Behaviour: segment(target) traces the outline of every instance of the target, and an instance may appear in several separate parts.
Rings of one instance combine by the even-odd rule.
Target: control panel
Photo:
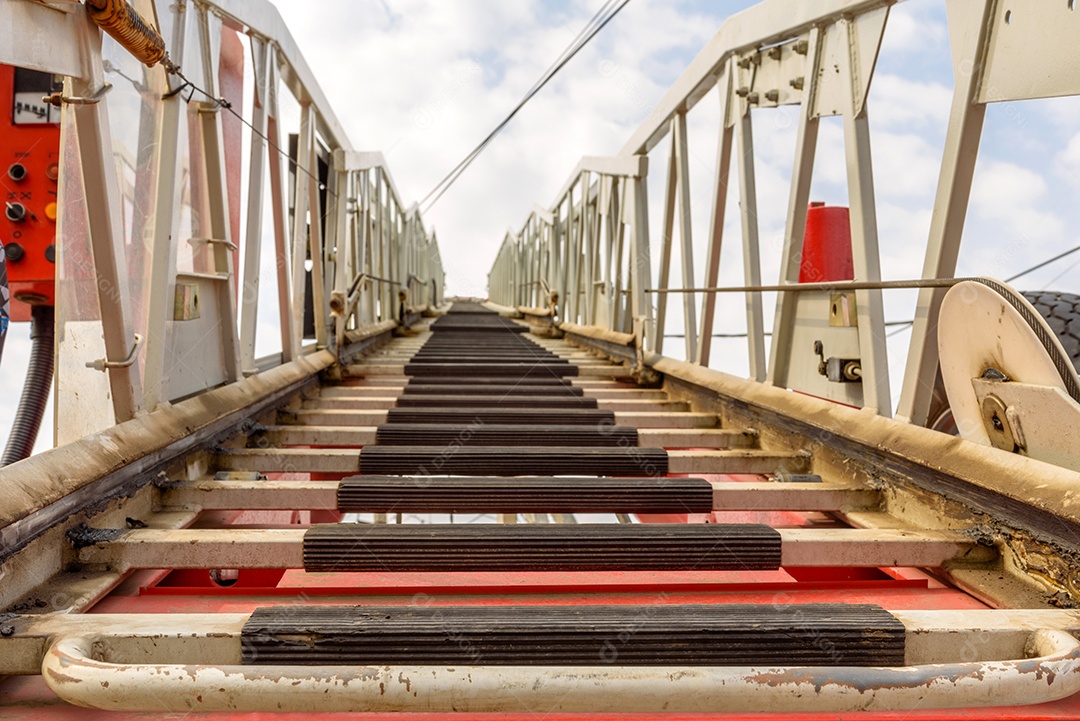
[[[43,97],[61,89],[59,76],[0,64],[0,107],[10,109],[0,124],[0,183],[4,200],[3,216],[0,220],[0,238],[6,258],[11,299],[11,316],[13,321],[29,321],[31,305],[55,305],[56,229],[59,167],[60,109],[43,101]]]

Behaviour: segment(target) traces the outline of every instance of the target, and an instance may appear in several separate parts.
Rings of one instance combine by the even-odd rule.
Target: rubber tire
[[[1037,309],[1057,336],[1076,369],[1080,373],[1080,295],[1053,291],[1026,291],[1021,294]]]
[[[1080,374],[1080,295],[1055,291],[1022,291],[1021,295],[1037,309],[1057,336],[1076,369]],[[927,424],[930,428],[954,435],[958,433],[948,402],[940,370],[937,375],[934,392]]]

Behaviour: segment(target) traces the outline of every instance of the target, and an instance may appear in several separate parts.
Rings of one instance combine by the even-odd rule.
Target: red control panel
[[[29,322],[31,305],[55,305],[55,289],[56,230],[60,132],[60,109],[42,101],[43,97],[60,89],[59,79],[53,75],[0,64],[0,108],[9,109],[0,123],[0,183],[4,204],[0,225],[0,238],[6,258],[11,301],[11,320]]]

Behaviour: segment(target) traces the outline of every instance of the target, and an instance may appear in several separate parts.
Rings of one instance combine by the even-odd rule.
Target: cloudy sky
[[[600,0],[572,3],[561,0],[319,0],[275,1],[357,150],[382,150],[406,203],[421,199],[506,114],[602,4]],[[486,295],[486,274],[507,228],[520,226],[535,203],[548,206],[582,155],[615,155],[674,80],[729,15],[753,4],[745,0],[632,0],[625,10],[543,90],[428,214],[426,222],[437,229],[451,294]],[[893,8],[869,100],[883,276],[889,279],[917,278],[921,269],[953,85],[943,1],[909,0]],[[1004,277],[1078,243],[1076,194],[1080,191],[1080,101],[1065,99],[990,107],[958,272]],[[756,113],[754,123],[763,272],[767,282],[776,278],[794,142],[794,107]],[[717,99],[710,94],[689,116],[695,246],[703,253],[717,134]],[[814,199],[846,205],[846,184],[839,119],[824,120],[815,169]],[[28,325],[11,329],[0,375],[0,432],[6,432],[19,394],[28,351]],[[1079,254],[1017,282],[1021,289],[1080,290]],[[738,213],[729,212],[721,283],[741,283]],[[656,243],[667,144],[652,152],[651,219]],[[743,341],[723,341],[714,366],[739,374],[747,372]],[[716,333],[737,333],[745,329],[741,299],[731,298],[722,306]],[[886,294],[887,320],[910,319],[915,298],[908,292]],[[909,334],[901,331],[889,341],[895,401]],[[48,421],[38,448],[51,444]],[[666,350],[678,356],[678,340]],[[739,194],[733,186],[730,209]]]
[[[314,14],[302,2],[277,3],[358,147],[383,150],[406,200],[423,197],[507,112],[602,3],[530,2],[329,1]],[[581,155],[614,155],[727,16],[754,4],[745,0],[635,0],[537,96],[426,217],[438,230],[451,293],[485,295],[486,272],[507,228],[520,226],[535,203],[549,206]],[[953,86],[944,5],[940,0],[908,0],[892,10],[869,102],[883,275],[893,280],[920,276]],[[990,107],[959,272],[1004,277],[1075,244],[1080,163],[1079,102],[1061,99]],[[794,144],[796,107],[755,114],[756,163],[764,278],[776,280]],[[712,94],[689,115],[695,248],[704,250],[717,139],[718,101]],[[839,118],[824,120],[815,169],[814,199],[846,205],[846,180]],[[1080,273],[1070,268],[1080,255],[1025,278],[1020,289],[1080,289]],[[741,283],[738,213],[728,213],[722,284]],[[657,238],[667,145],[663,142],[650,156],[653,179],[650,192],[654,244]],[[742,341],[725,341],[715,365],[740,374],[747,371]],[[718,334],[744,331],[742,300],[731,295],[716,327]],[[913,314],[914,294],[893,291],[885,296],[889,320],[906,320]],[[889,341],[894,380],[905,361],[909,333],[901,331]],[[728,208],[737,208],[738,190],[733,186]],[[681,349],[677,340],[666,347],[675,356]],[[671,322],[682,323],[676,309]]]

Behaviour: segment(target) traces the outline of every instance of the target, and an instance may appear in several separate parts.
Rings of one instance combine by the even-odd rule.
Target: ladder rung
[[[257,608],[242,629],[243,664],[253,665],[376,666],[395,664],[437,665],[592,666],[604,661],[626,666],[748,666],[752,665],[849,666],[904,666],[906,627],[880,606],[856,604],[754,605],[750,604],[674,605],[635,605],[533,606],[294,606]]]

